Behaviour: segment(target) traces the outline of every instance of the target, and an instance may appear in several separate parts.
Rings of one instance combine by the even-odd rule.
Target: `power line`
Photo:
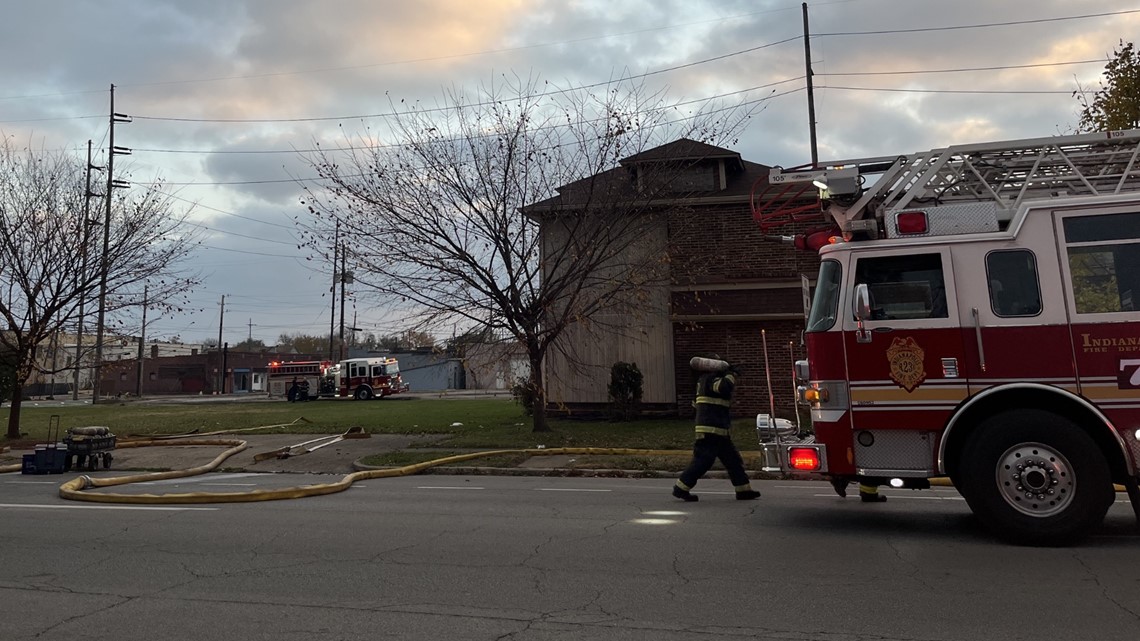
[[[946,69],[903,70],[868,72],[832,72],[828,73],[820,72],[813,73],[814,76],[867,76],[890,75],[926,74],[991,71],[1049,67],[1098,63],[1103,64],[1106,60],[1083,60],[1081,61],[1069,61],[1016,65],[1008,65],[981,67]]]
[[[339,116],[322,116],[272,119],[268,118],[246,119],[224,119],[169,117],[132,115],[137,120],[176,122],[249,124],[291,123],[382,118],[447,111],[451,111],[453,107],[435,107],[395,112]],[[616,80],[609,80],[537,94],[533,98],[540,98],[600,87],[640,79],[725,59],[790,42],[800,40],[802,36],[795,36],[789,38],[692,62],[629,76],[624,76]],[[497,100],[466,104],[467,107],[487,106],[497,104]]]
[[[813,37],[828,37],[916,33],[986,28],[1045,23],[1123,15],[1127,14],[1140,13],[1140,9],[1071,16],[1014,21],[948,26],[903,29],[842,32],[818,33],[812,34]]]
[[[324,179],[318,176],[282,179],[270,179],[245,181],[197,182],[193,181],[185,182],[165,181],[164,185],[175,186],[224,186],[299,183],[321,183]],[[794,89],[779,93],[775,93],[735,105],[656,125],[651,127],[665,126],[700,117],[757,104],[803,91],[803,87]],[[681,105],[696,102],[704,102],[710,99],[701,100],[675,104],[654,111],[661,111],[673,109]],[[409,144],[394,144],[392,145],[379,145],[374,148],[405,147]],[[362,177],[366,174],[346,174],[341,177],[350,178]],[[779,84],[804,78],[801,76],[772,84]],[[753,88],[724,95],[731,95],[756,90]],[[562,145],[554,145],[543,149],[556,149]],[[481,137],[490,137],[497,134],[487,134]],[[470,164],[468,161],[456,165]],[[555,127],[564,127],[567,125],[558,125]],[[363,147],[356,149],[367,149]]]
[[[322,147],[303,149],[279,150],[230,150],[188,149],[133,148],[134,152],[182,154],[284,154],[359,151],[387,148],[407,147],[407,143],[384,144],[340,147]],[[716,100],[802,80],[806,77],[802,75],[765,84],[725,93],[670,104],[656,109],[645,110],[649,113],[672,110],[677,108]],[[535,127],[536,131],[568,127],[564,124]],[[482,138],[493,137],[498,134],[491,133],[478,136],[471,136],[471,138]],[[586,122],[601,122],[601,118]],[[765,100],[777,96],[766,96]],[[185,183],[165,183],[169,184],[187,184]]]
[[[293,230],[292,226],[260,220],[252,217],[242,215],[215,207],[203,204],[199,202],[184,198],[171,194],[165,194],[169,197],[192,205],[196,208],[201,208],[225,215],[282,229]]]
[[[815,88],[819,89],[859,91],[867,91],[911,93],[958,94],[988,94],[1011,95],[1071,95],[1073,90],[949,90],[927,89],[859,87],[822,85]]]

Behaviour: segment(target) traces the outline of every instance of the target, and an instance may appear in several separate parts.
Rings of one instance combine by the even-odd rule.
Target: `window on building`
[[[906,320],[948,317],[944,275],[940,254],[926,254],[859,258],[856,265],[856,284],[867,284],[871,298],[872,320]]]
[[[991,306],[995,315],[1002,317],[1036,316],[1042,311],[1041,293],[1035,257],[1031,251],[1025,250],[993,251],[986,256],[986,266]]]

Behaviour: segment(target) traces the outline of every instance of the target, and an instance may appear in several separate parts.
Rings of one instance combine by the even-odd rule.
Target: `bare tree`
[[[5,326],[0,328],[0,350],[8,354],[15,374],[7,436],[18,439],[23,385],[35,370],[37,349],[53,336],[76,323],[81,300],[93,301],[101,288],[102,268],[106,263],[106,309],[109,325],[121,322],[126,311],[142,305],[145,285],[148,306],[161,312],[176,307],[195,280],[177,274],[176,267],[193,250],[194,240],[182,232],[184,215],[173,215],[171,200],[156,187],[134,189],[115,195],[105,257],[102,253],[103,215],[84,220],[85,181],[83,163],[65,154],[18,148],[7,138],[0,147],[0,315]]]
[[[538,81],[513,79],[482,88],[473,97],[452,89],[437,108],[392,105],[390,142],[370,133],[342,148],[307,157],[324,182],[307,190],[306,202],[314,218],[307,230],[314,250],[326,244],[336,222],[353,263],[358,293],[372,293],[427,331],[460,324],[508,336],[525,350],[531,369],[526,387],[534,399],[533,430],[546,431],[546,395],[542,362],[568,327],[595,324],[636,307],[640,291],[668,279],[668,248],[643,245],[664,225],[662,195],[676,197],[674,180],[693,161],[658,157],[648,176],[621,168],[621,160],[681,138],[716,143],[732,137],[750,113],[746,107],[710,111],[709,104],[688,113],[633,81],[617,81],[599,92],[582,89],[558,91]]]

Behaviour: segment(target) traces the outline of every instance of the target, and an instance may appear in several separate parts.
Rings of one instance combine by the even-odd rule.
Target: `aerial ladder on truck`
[[[818,249],[831,236],[874,238],[897,236],[897,213],[919,207],[983,204],[992,208],[1001,229],[1027,200],[1068,196],[1095,196],[1140,191],[1140,129],[987,143],[955,145],[906,155],[831,162],[818,167],[799,167],[788,170],[776,167],[753,186],[751,201],[754,218],[764,232],[792,223],[811,221],[824,224],[795,237],[781,239],[795,241],[803,249]],[[874,174],[879,177],[869,186],[864,185]]]

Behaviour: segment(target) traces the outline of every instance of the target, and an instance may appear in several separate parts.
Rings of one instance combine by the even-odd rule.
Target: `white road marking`
[[[172,511],[215,511],[219,509],[215,507],[166,507],[144,506],[120,506],[98,505],[67,505],[45,504],[0,504],[0,508],[13,508],[18,509],[22,508],[33,509],[92,509],[115,510]]]
[[[939,500],[964,501],[964,498],[957,496],[907,496],[895,494],[887,495],[890,499],[911,500]],[[840,498],[833,494],[815,494],[814,497],[831,498]]]
[[[58,484],[62,484],[63,481],[9,481],[5,481],[5,484],[49,484],[53,485]]]
[[[230,474],[200,475],[153,481],[143,481],[132,484],[134,485],[177,485],[187,483],[212,484],[224,480],[261,476],[263,473],[234,473]]]
[[[418,486],[417,489],[425,489],[432,490],[436,489],[451,490],[481,490],[486,489],[482,487],[460,486]]]
[[[613,490],[607,489],[593,489],[571,488],[536,488],[536,491],[545,491],[568,492],[610,492]]]
[[[248,483],[202,483],[201,485],[205,486],[228,487],[256,487],[258,484]]]

